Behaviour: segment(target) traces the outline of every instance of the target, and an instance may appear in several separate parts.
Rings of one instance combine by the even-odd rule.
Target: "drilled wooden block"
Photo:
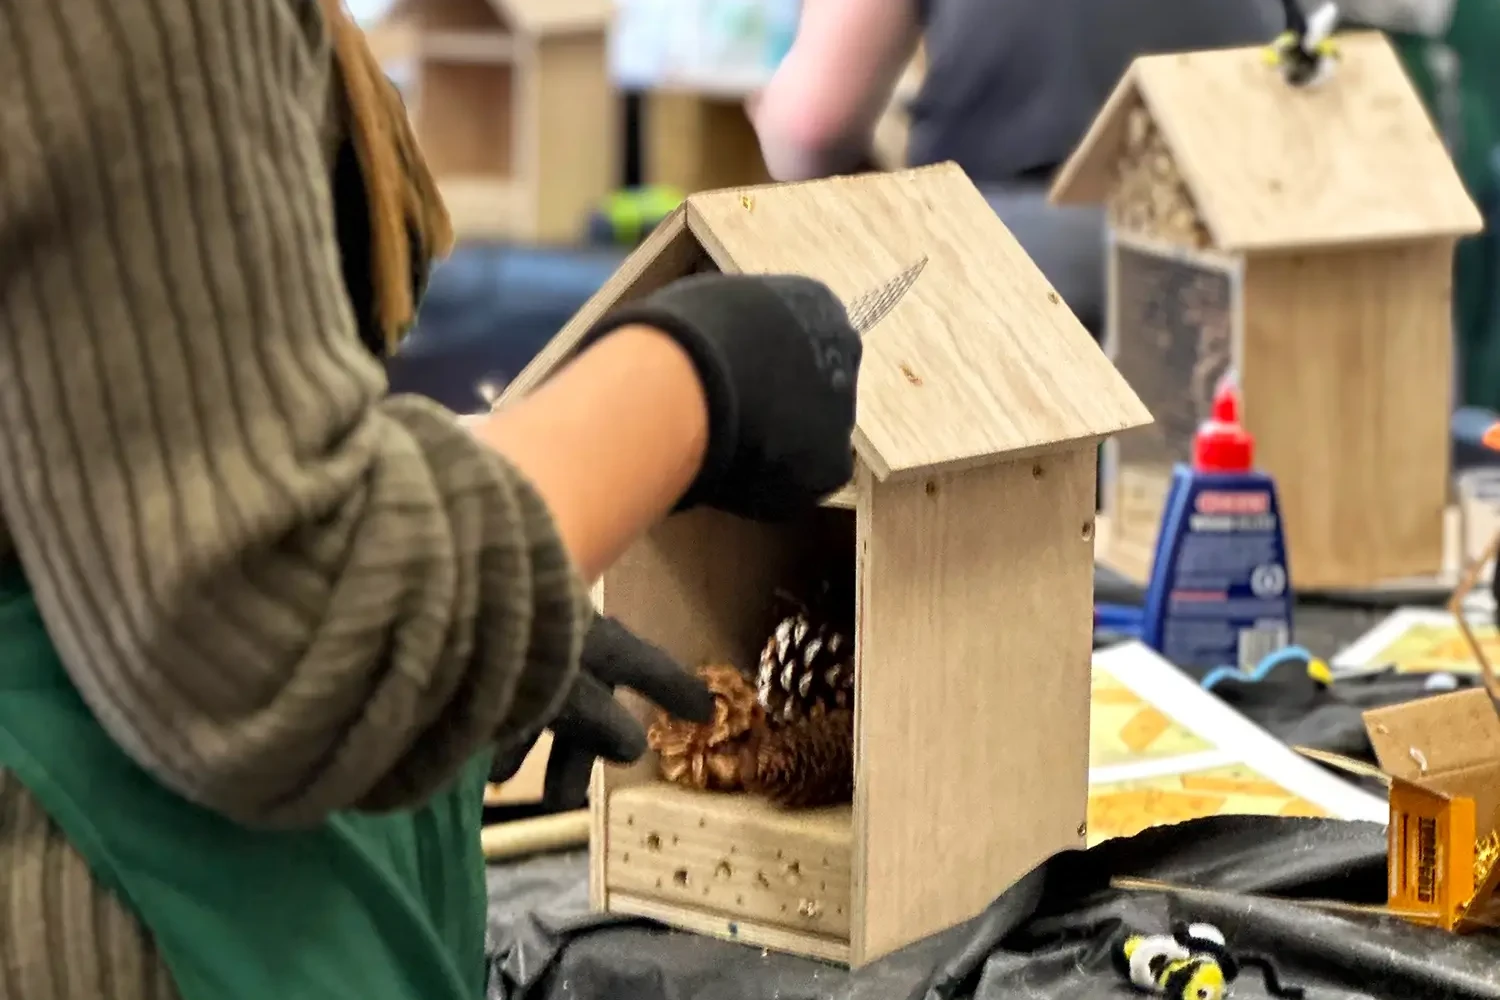
[[[847,941],[850,933],[851,864],[851,810],[847,807],[788,813],[752,796],[702,793],[666,784],[647,784],[618,790],[610,801],[606,887],[636,896],[721,915],[730,920],[743,920]]]

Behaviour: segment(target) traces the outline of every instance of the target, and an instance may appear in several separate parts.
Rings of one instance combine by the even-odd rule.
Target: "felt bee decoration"
[[[1112,948],[1112,958],[1118,971],[1138,989],[1172,1000],[1225,1000],[1242,967],[1254,966],[1263,973],[1268,994],[1287,1000],[1299,1000],[1305,995],[1301,987],[1283,985],[1275,966],[1268,958],[1252,955],[1232,955],[1228,949],[1223,935],[1214,925],[1176,923],[1170,935],[1126,934]]]
[[[1323,82],[1330,76],[1338,58],[1338,47],[1332,36],[1338,20],[1338,10],[1333,2],[1325,2],[1308,14],[1304,14],[1300,0],[1281,0],[1285,19],[1285,29],[1266,50],[1266,61],[1279,69],[1286,81],[1294,86],[1308,86]]]

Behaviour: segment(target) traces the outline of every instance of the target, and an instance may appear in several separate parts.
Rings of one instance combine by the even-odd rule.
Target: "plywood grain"
[[[614,17],[614,0],[486,0],[518,31],[537,36],[601,33],[607,29]]]
[[[1356,33],[1340,37],[1342,55],[1334,76],[1320,87],[1290,88],[1254,47],[1144,57],[1136,61],[1090,133],[1063,172],[1053,194],[1059,202],[1103,201],[1110,167],[1120,154],[1126,131],[1117,119],[1128,109],[1132,92],[1138,93],[1162,132],[1218,248],[1237,251],[1320,247],[1470,234],[1480,230],[1481,219],[1390,43],[1377,33]]]
[[[698,792],[658,782],[622,789],[613,794],[609,816],[609,859],[606,867],[609,889],[690,910],[710,910],[727,917],[848,942],[851,916],[851,815],[849,807],[786,811],[753,796]]]
[[[529,123],[536,130],[530,171],[536,198],[534,239],[546,243],[570,244],[579,240],[589,215],[618,184],[618,101],[609,78],[605,36],[600,32],[544,36],[535,50],[534,113]]]
[[[1436,241],[1395,248],[1301,255],[1256,256],[1247,261],[1244,280],[1245,324],[1242,376],[1245,424],[1257,440],[1257,464],[1277,478],[1289,550],[1289,572],[1299,588],[1367,587],[1384,580],[1437,574],[1443,568],[1444,516],[1449,490],[1449,418],[1452,392],[1451,241]]]
[[[1088,769],[1095,451],[1088,447],[1028,462],[1008,463],[912,483],[860,483],[860,603],[856,743],[854,962],[861,963],[975,914],[1041,859],[1084,841]]]
[[[759,148],[759,140],[740,101],[683,91],[657,90],[645,95],[644,168],[646,184],[670,186],[684,193],[764,183],[771,180]]]
[[[847,303],[888,283],[924,257],[928,263],[892,312],[865,337],[855,444],[861,458],[882,478],[935,469],[957,470],[1005,456],[1014,458],[1100,438],[1150,422],[1150,414],[960,169],[949,164],[915,170],[696,194],[627,259],[620,271],[507,388],[504,400],[526,394],[570,355],[591,324],[622,299],[647,292],[690,272],[705,250],[720,269],[730,273],[794,273],[823,280]]]
[[[881,477],[934,468],[962,468],[1005,455],[1016,456],[1112,434],[1150,421],[1147,411],[961,170],[949,164],[925,169],[697,195],[687,200],[689,226],[724,271],[803,274],[825,281],[846,303],[884,284],[925,257],[927,265],[893,311],[865,339],[856,443],[862,457]]]

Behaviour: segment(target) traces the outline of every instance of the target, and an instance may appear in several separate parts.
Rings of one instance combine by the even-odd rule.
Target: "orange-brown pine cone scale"
[[[742,752],[750,737],[764,722],[764,712],[757,700],[755,689],[735,666],[724,664],[711,664],[698,670],[715,699],[714,718],[706,724],[688,722],[660,713],[648,730],[648,746],[659,754],[659,772],[665,780],[701,790],[732,791],[743,789]]]
[[[747,783],[750,789],[766,796],[779,805],[791,808],[807,808],[848,803],[852,798],[854,770],[853,751],[853,712],[841,709],[806,718],[765,734],[747,757],[744,768],[750,776]]]

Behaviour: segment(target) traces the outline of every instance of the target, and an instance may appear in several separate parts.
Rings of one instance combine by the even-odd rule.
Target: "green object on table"
[[[630,246],[636,245],[681,204],[684,195],[674,187],[657,185],[618,191],[607,197],[595,215],[590,227],[594,242]]]
[[[1500,4],[1492,0],[1456,0],[1446,30],[1433,36],[1391,31],[1390,36],[1408,72],[1443,135],[1467,189],[1485,215],[1486,231],[1460,242],[1456,252],[1454,282],[1456,342],[1462,365],[1456,403],[1500,409],[1500,236],[1495,232],[1500,226],[1500,74]]]
[[[127,758],[94,718],[63,670],[18,563],[0,563],[0,641],[7,656],[0,699],[0,763],[24,783],[90,866],[96,880],[127,904],[153,936],[182,1000],[321,1000],[355,996],[365,1000],[475,1000],[485,989],[484,939],[487,901],[479,834],[488,757],[473,761],[461,778],[419,810],[377,816],[341,814],[308,831],[251,830],[175,795]],[[132,996],[130,984],[121,983],[118,995]]]

